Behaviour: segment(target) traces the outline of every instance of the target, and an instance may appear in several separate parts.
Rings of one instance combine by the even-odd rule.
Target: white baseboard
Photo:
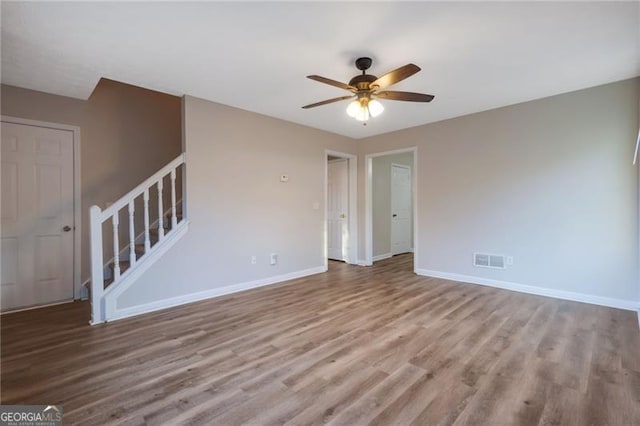
[[[33,310],[48,307],[69,303],[73,303],[75,299],[69,299],[67,300],[63,300],[45,304],[25,307],[13,309],[12,310],[0,311],[0,317],[4,316],[4,315]]]
[[[373,256],[372,260],[375,262],[381,260],[387,259],[392,257],[394,255],[391,253],[384,253],[386,254],[376,255],[378,256]]]
[[[449,280],[481,285],[504,289],[518,292],[567,300],[628,310],[637,311],[640,307],[640,303],[635,301],[611,298],[548,288],[484,278],[459,274],[415,268],[415,273],[419,275],[445,279]],[[639,322],[640,320],[640,311],[639,313]]]
[[[361,266],[371,266],[371,264],[367,263],[367,261],[365,260],[359,259],[356,261],[356,265]]]
[[[208,290],[175,297],[121,309],[115,309],[108,321],[118,320],[133,316],[152,312],[177,306],[239,292],[251,289],[270,285],[286,281],[326,272],[327,268],[323,266],[308,269],[261,279]]]

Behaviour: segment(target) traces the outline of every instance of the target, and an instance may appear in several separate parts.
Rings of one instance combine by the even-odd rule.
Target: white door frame
[[[375,153],[365,155],[365,246],[365,265],[370,267],[373,263],[373,239],[372,235],[373,231],[372,216],[373,205],[372,186],[372,164],[373,158],[378,157],[409,152],[413,153],[412,179],[413,237],[414,272],[417,268],[417,262],[419,246],[418,235],[417,207],[418,203],[417,195],[418,193],[418,182],[417,177],[418,173],[417,166],[417,147],[412,147],[408,148]]]
[[[351,264],[357,264],[358,255],[358,240],[357,233],[358,229],[357,222],[357,155],[330,150],[325,150],[324,172],[324,234],[323,253],[325,269],[328,269],[328,229],[327,225],[328,215],[327,209],[328,197],[328,166],[329,156],[343,158],[348,160],[349,190],[349,200],[348,204],[349,208],[348,227],[348,241],[349,249],[346,263]]]
[[[72,132],[73,136],[73,196],[74,200],[73,213],[74,217],[73,224],[74,229],[73,260],[73,289],[74,299],[79,299],[87,296],[81,282],[81,243],[82,225],[81,220],[82,216],[81,211],[81,188],[80,175],[81,169],[80,142],[81,140],[80,127],[69,125],[14,117],[2,115],[0,119],[1,122],[60,130],[64,130]]]

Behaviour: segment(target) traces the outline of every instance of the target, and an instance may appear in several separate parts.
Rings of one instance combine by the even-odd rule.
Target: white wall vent
[[[496,269],[506,269],[505,256],[503,255],[498,255],[482,253],[474,253],[474,266],[479,267],[491,268]]]

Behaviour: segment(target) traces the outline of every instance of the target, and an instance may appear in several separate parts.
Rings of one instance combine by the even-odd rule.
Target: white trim
[[[433,277],[472,284],[476,284],[530,294],[549,297],[566,300],[610,307],[627,310],[636,310],[640,307],[637,301],[611,298],[548,288],[505,281],[489,279],[473,276],[437,271],[422,269],[416,269],[416,274],[424,276]]]
[[[325,164],[324,168],[325,172],[324,191],[324,243],[323,252],[325,267],[328,267],[328,237],[327,220],[328,216],[327,211],[327,201],[328,193],[327,189],[328,183],[328,166],[329,156],[339,157],[348,160],[349,174],[349,222],[348,226],[349,238],[349,245],[348,258],[344,261],[349,264],[357,263],[359,242],[358,237],[358,222],[357,171],[357,155],[330,150],[325,150]]]
[[[359,258],[356,262],[356,265],[361,266],[371,266],[371,264],[367,264],[366,260],[360,259]]]
[[[243,283],[236,284],[175,297],[126,308],[120,309],[116,307],[109,321],[117,320],[186,304],[252,289],[317,274],[326,272],[327,268],[323,266],[308,269]]]
[[[636,204],[636,209],[637,213],[636,220],[636,225],[640,224],[640,167],[637,167],[636,170],[637,191]],[[636,164],[638,151],[638,146],[640,143],[640,128],[639,126],[638,135],[638,140],[636,146],[636,151],[634,155],[634,165]],[[637,283],[637,293],[638,303],[640,306],[640,274],[639,272]],[[637,227],[638,232],[636,242],[638,244],[640,244],[640,226]],[[638,322],[640,328],[640,308],[638,311]],[[640,266],[640,251],[638,254],[638,263]],[[640,108],[640,101],[638,105]],[[640,114],[639,116],[639,122],[640,120]]]
[[[73,138],[73,197],[74,205],[73,209],[74,213],[73,222],[74,239],[73,260],[73,295],[74,299],[82,299],[84,286],[81,283],[81,276],[82,254],[81,246],[82,238],[82,217],[81,166],[81,130],[79,126],[70,125],[1,115],[0,121],[3,122],[38,127],[50,128],[57,130],[64,130],[72,132]]]
[[[633,165],[635,165],[637,161],[638,157],[638,154],[640,146],[640,129],[639,127],[637,140],[636,142],[635,149],[633,157]]]
[[[387,259],[393,257],[393,254],[391,253],[386,253],[384,254],[373,256],[372,261],[375,262],[381,260]]]
[[[418,237],[418,213],[417,209],[418,203],[418,163],[417,159],[418,153],[418,147],[412,147],[388,151],[369,154],[365,155],[365,252],[365,265],[369,266],[373,264],[373,240],[372,235],[373,231],[372,216],[372,212],[373,208],[372,203],[372,162],[373,158],[378,157],[410,152],[413,152],[412,181],[413,227],[413,234],[414,272],[417,273],[417,264],[419,244]]]
[[[41,305],[38,305],[19,308],[13,310],[3,311],[0,312],[0,317],[10,314],[27,311],[48,307],[69,303],[73,303],[75,299],[68,299]]]

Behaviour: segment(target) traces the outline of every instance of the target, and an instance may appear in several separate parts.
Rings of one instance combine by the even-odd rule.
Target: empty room
[[[640,2],[1,2],[1,161],[0,424],[255,425],[639,425],[640,417]]]

